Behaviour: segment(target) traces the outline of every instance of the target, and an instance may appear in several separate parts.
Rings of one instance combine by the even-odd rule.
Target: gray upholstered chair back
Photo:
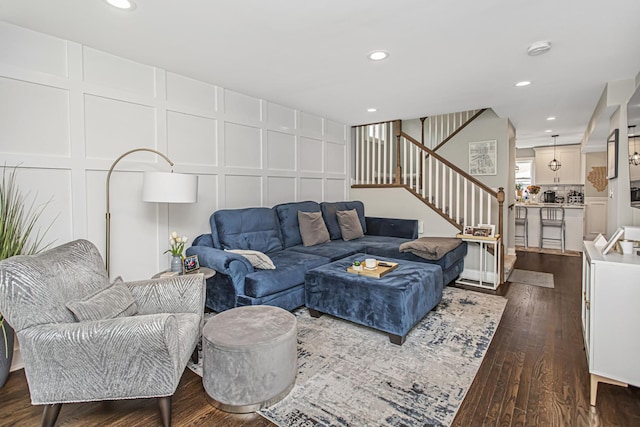
[[[36,255],[26,256],[17,256],[0,261],[0,312],[17,332],[35,325],[75,322],[73,313],[64,306],[69,300],[81,298],[109,285],[108,276],[100,253],[91,242],[84,240],[77,240]]]

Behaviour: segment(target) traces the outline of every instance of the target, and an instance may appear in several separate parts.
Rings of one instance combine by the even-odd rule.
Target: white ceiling
[[[640,0],[398,0],[322,0],[313,2],[296,0],[138,0],[135,12],[120,11],[99,0],[0,0],[0,20],[69,40],[264,99],[353,125],[395,119],[406,119],[485,107],[493,108],[500,117],[509,118],[517,129],[518,148],[553,144],[547,128],[560,135],[557,144],[579,143],[606,82],[634,78],[640,70]],[[537,57],[526,56],[527,45],[540,40],[552,41],[552,51]],[[381,48],[391,53],[390,59],[376,64],[366,59],[366,53]],[[520,80],[531,80],[534,84],[523,88],[513,87]],[[545,121],[547,116],[557,116],[554,122]],[[368,107],[378,108],[376,113],[367,113]]]

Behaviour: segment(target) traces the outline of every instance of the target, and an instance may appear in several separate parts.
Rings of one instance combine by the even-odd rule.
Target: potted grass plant
[[[3,165],[2,179],[0,183],[0,261],[15,255],[27,255],[36,253],[51,245],[42,245],[44,236],[51,225],[42,232],[34,228],[50,200],[42,204],[36,204],[36,197],[22,192],[17,183],[17,167],[9,168]],[[4,385],[8,376],[13,354],[14,331],[0,313],[0,388]]]

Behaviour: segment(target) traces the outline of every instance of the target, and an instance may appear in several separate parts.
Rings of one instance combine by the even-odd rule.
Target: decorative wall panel
[[[171,111],[167,111],[167,125],[168,155],[175,163],[190,164],[203,164],[213,166],[217,165],[217,120]]]
[[[323,172],[323,143],[321,140],[304,137],[300,137],[299,144],[299,165],[300,171],[307,172]]]
[[[347,165],[346,164],[346,144],[339,144],[328,142],[325,143],[326,151],[326,172],[328,173],[345,174]]]
[[[86,47],[83,47],[83,65],[84,79],[86,82],[129,92],[145,95],[150,97],[154,97],[155,78],[154,71],[154,67],[144,65],[119,57]]]
[[[143,173],[118,170],[112,174],[110,188],[111,232],[111,277],[120,275],[126,280],[149,278],[158,271],[157,257],[168,248],[168,240],[158,242],[159,231],[158,214],[161,204],[143,202],[141,196],[141,190]],[[106,244],[105,233],[105,217],[106,207],[104,187],[106,180],[106,172],[87,172],[87,197],[95,202],[87,205],[88,238],[99,247],[104,257]]]
[[[70,156],[69,126],[69,94],[67,90],[0,77],[0,151],[21,154],[60,156]]]
[[[258,128],[226,122],[225,125],[225,166],[230,167],[260,168],[262,163],[261,150],[261,130]]]
[[[306,113],[300,111],[300,129],[302,134],[312,136],[317,136],[319,137],[323,135],[323,130],[322,128],[323,124],[322,118]]]
[[[328,201],[342,201],[348,199],[348,191],[347,187],[346,180],[342,179],[326,179],[325,184],[325,192],[324,199]]]
[[[299,201],[309,200],[322,201],[324,200],[323,189],[323,180],[319,178],[300,178],[300,182]]]
[[[225,198],[226,200],[225,207],[230,209],[248,207],[256,207],[263,206],[262,199],[262,183],[261,177],[252,176],[227,175],[225,182]]]
[[[269,128],[282,131],[293,130],[296,128],[295,117],[295,110],[271,103],[267,103],[267,119]]]
[[[67,67],[67,42],[61,39],[8,24],[0,25],[0,61],[27,70],[34,71],[66,78],[68,74]]]
[[[296,200],[295,187],[295,178],[291,177],[276,177],[272,176],[267,178],[267,187],[268,195],[267,206],[274,206],[277,204],[291,202]]]
[[[204,175],[200,174],[198,180],[198,199],[196,204],[169,204],[169,231],[176,231],[182,235],[186,235],[189,239],[188,245],[189,247],[194,238],[203,233],[210,233],[209,217],[215,211],[219,209],[217,189],[218,187],[218,177],[215,175]],[[159,242],[163,243],[162,238]]]
[[[183,106],[200,109],[213,115],[216,110],[216,90],[215,86],[211,85],[173,73],[166,72],[166,94],[168,103],[173,107]]]
[[[72,205],[71,182],[71,171],[63,169],[53,170],[46,169],[26,168],[20,167],[17,173],[17,181],[21,191],[26,198],[25,200],[29,205],[34,202],[35,209],[42,209],[42,213],[36,225],[36,229],[45,229],[50,226],[43,241],[45,245],[51,243],[55,246],[73,239],[72,214],[68,207]]]
[[[225,112],[228,118],[236,122],[252,124],[257,123],[261,121],[261,107],[259,99],[228,90],[224,90],[224,94]]]
[[[338,123],[330,120],[325,120],[325,124],[326,128],[325,132],[325,136],[334,140],[339,141],[346,141],[346,137],[347,127],[343,124]]]
[[[267,169],[284,170],[295,170],[296,147],[295,142],[295,136],[290,134],[271,131],[267,131]]]
[[[130,149],[141,147],[156,148],[156,135],[155,112],[153,107],[101,97],[85,95],[85,120],[86,152],[87,158],[98,158],[114,160],[121,154]],[[155,155],[148,153],[139,153],[135,159],[154,159]]]

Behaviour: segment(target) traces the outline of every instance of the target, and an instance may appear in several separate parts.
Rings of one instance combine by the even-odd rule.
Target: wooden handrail
[[[405,132],[400,132],[402,137],[406,139],[421,150],[440,161],[459,174],[463,176],[477,186],[481,188],[486,192],[497,198],[498,193],[466,172],[444,158],[433,151],[427,148],[420,143],[409,135],[404,133]]]
[[[452,139],[454,137],[463,129],[467,126],[479,116],[487,110],[488,109],[484,108],[480,110],[470,118],[457,129],[450,135],[432,149],[432,151],[436,151],[446,143]],[[424,135],[423,138],[424,140]]]

